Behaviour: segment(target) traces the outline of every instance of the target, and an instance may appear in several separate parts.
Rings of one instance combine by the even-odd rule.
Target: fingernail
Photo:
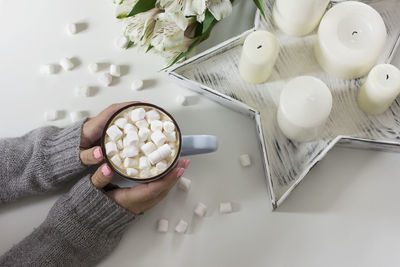
[[[102,157],[102,152],[100,147],[98,147],[94,149],[93,154],[96,159],[101,159]]]
[[[189,165],[191,161],[188,159],[187,159],[185,163],[185,169],[188,168]]]
[[[101,172],[102,172],[104,176],[108,176],[111,175],[111,169],[107,166],[109,165],[103,165],[101,168]]]
[[[184,168],[179,168],[178,171],[177,176],[180,177],[182,176],[185,170]]]

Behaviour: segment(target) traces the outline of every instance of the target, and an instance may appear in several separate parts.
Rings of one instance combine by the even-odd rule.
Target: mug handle
[[[182,141],[181,152],[180,156],[189,156],[193,155],[209,153],[214,152],[218,149],[218,141],[216,136],[206,135],[190,135],[188,136],[182,136]]]

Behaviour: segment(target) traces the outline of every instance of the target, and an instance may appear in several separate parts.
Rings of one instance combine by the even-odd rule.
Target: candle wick
[[[359,33],[357,31],[353,31],[352,33],[353,37],[356,33],[357,34]]]
[[[389,75],[387,73],[386,78],[387,81],[389,79]]]
[[[258,49],[262,48],[262,45],[260,45],[256,48]]]

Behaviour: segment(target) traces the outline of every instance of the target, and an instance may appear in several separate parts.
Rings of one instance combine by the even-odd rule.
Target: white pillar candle
[[[293,36],[303,36],[308,34],[314,30],[317,26],[326,10],[327,7],[330,1],[328,0],[276,0],[273,10],[273,21],[276,26],[282,31],[287,34]]]
[[[367,74],[375,64],[384,47],[387,35],[386,31],[386,27],[382,18],[378,12],[368,5],[360,2],[351,1],[347,1],[336,5],[328,11],[322,19],[319,27],[317,40],[315,47],[315,55],[319,63],[324,70],[331,75],[339,78],[348,79],[352,79],[361,77]]]
[[[385,112],[400,93],[400,70],[396,67],[392,65],[388,64],[381,64],[374,67],[369,74],[366,81],[359,91],[358,98],[358,102],[361,109],[365,112],[369,114],[376,115],[381,114]]]
[[[239,70],[242,78],[246,81],[250,83],[256,84],[265,82],[269,78],[271,74],[277,58],[279,51],[279,46],[278,42],[276,38],[272,33],[265,31],[255,31],[248,36],[245,41],[243,47],[240,61],[239,66]]]
[[[310,141],[316,138],[320,132],[322,127],[329,116],[332,106],[332,96],[328,87],[320,80],[316,78],[308,76],[300,76],[288,82],[281,93],[279,106],[277,115],[278,125],[286,137],[294,141],[303,142]]]

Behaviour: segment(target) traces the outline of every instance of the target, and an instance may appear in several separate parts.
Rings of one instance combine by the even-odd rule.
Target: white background
[[[132,100],[142,100],[163,106],[174,114],[185,134],[213,134],[219,136],[220,148],[216,154],[193,157],[185,176],[192,179],[192,190],[187,194],[174,188],[167,198],[131,226],[114,253],[103,262],[101,266],[200,266],[398,266],[400,262],[400,204],[399,154],[336,148],[314,169],[280,208],[272,213],[262,167],[262,163],[253,121],[199,96],[195,104],[183,108],[175,104],[175,97],[180,94],[190,96],[194,94],[173,84],[164,72],[158,72],[165,64],[156,56],[143,54],[135,50],[119,51],[112,44],[122,29],[114,18],[111,1],[45,0],[0,0],[0,122],[0,137],[18,136],[34,128],[44,125],[43,114],[45,110],[51,109],[88,111],[92,116],[111,103]],[[26,199],[0,207],[0,253],[4,253],[41,223],[52,205],[61,193]],[[110,88],[98,87],[96,95],[87,99],[74,98],[73,91],[76,86],[83,85],[98,86],[97,77],[86,70],[90,62],[103,62],[124,65],[127,73]],[[254,15],[251,1],[242,0],[232,17],[219,25],[213,36],[203,48],[219,42],[248,28]],[[76,58],[80,65],[71,72],[48,76],[40,75],[39,70],[40,64],[57,63],[64,56]],[[67,36],[64,26],[70,22],[85,22],[88,28],[75,36]],[[192,208],[200,200],[209,207],[207,217],[200,220],[192,216]],[[181,217],[191,223],[185,236],[176,234],[171,230]],[[171,227],[167,235],[155,232],[156,221],[163,217],[169,219]],[[236,212],[226,215],[219,215],[218,204],[222,201],[233,201]],[[132,92],[129,87],[133,78],[144,78],[146,89],[140,92]],[[241,168],[237,157],[244,152],[251,155],[254,164],[249,168]],[[66,115],[57,125],[67,125],[70,119]],[[395,65],[400,66],[400,57],[396,56]]]

